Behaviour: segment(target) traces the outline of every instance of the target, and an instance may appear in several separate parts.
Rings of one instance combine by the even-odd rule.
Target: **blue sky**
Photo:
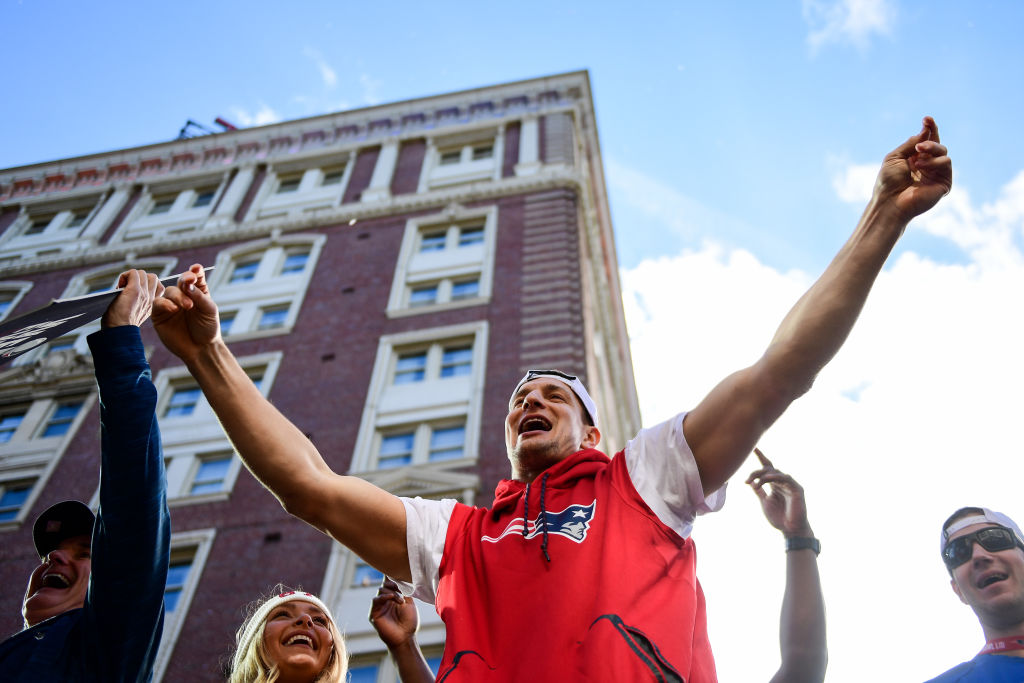
[[[764,437],[763,449],[806,485],[814,528],[824,542],[821,564],[829,611],[830,681],[868,681],[883,669],[892,680],[923,680],[976,653],[983,643],[976,620],[954,597],[937,556],[937,524],[961,504],[986,504],[1024,520],[1018,486],[1022,326],[1018,293],[1024,290],[1024,176],[1018,120],[1022,107],[1024,4],[1009,2],[811,0],[783,2],[565,3],[177,3],[172,7],[127,2],[87,3],[0,0],[6,104],[1,115],[0,168],[171,139],[189,117],[209,126],[217,115],[245,126],[584,68],[590,72],[622,270],[624,296],[645,423],[691,406],[724,374],[756,359],[780,319],[853,229],[883,155],[919,129],[922,114],[934,115],[954,161],[955,189],[935,211],[911,225],[885,270],[853,336],[813,389]],[[753,498],[735,482],[726,509],[699,522],[695,533],[721,681],[768,680],[777,663],[777,622],[783,575],[781,541],[765,527]]]

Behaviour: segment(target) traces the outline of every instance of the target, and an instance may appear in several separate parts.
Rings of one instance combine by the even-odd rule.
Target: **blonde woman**
[[[344,683],[347,673],[347,654],[344,641],[327,606],[317,596],[298,590],[288,590],[279,585],[273,595],[255,604],[249,617],[243,622],[236,636],[237,646],[233,659],[228,683]]]

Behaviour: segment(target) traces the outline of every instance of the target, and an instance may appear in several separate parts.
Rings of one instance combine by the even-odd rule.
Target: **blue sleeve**
[[[170,539],[170,520],[166,499],[166,480],[156,412],[157,394],[137,326],[123,326],[102,330],[89,336],[99,390],[101,430],[101,461],[99,507],[92,542],[92,570],[85,610],[85,624],[95,643],[94,657],[100,668],[101,680],[150,680],[162,632],[164,617],[163,595],[167,576]]]

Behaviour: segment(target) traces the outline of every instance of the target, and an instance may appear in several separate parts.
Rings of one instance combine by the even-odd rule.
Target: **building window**
[[[5,443],[11,440],[24,418],[26,413],[25,409],[21,409],[16,411],[0,414],[0,443]]]
[[[195,547],[173,549],[171,554],[164,594],[165,612],[172,613],[176,611],[182,592],[187,584],[190,572],[192,568],[195,556]]]
[[[395,434],[381,436],[381,443],[377,461],[378,468],[398,467],[407,464],[411,464],[415,437],[415,432],[404,432]]]
[[[201,391],[197,385],[188,384],[174,387],[163,414],[164,418],[176,418],[189,416],[193,414],[201,395]]]
[[[199,460],[189,491],[192,496],[211,493],[218,493],[226,490],[226,480],[231,468],[233,455],[230,453],[204,457]]]
[[[277,194],[287,194],[297,192],[299,188],[301,180],[301,175],[294,175],[290,176],[286,176],[279,179],[276,191]]]
[[[40,436],[43,438],[65,435],[69,430],[74,420],[83,404],[83,400],[61,401],[55,407],[49,419],[44,426]]]
[[[339,167],[332,167],[324,170],[321,186],[331,186],[341,184],[343,180],[345,171],[345,166]]]
[[[0,483],[0,522],[6,522],[16,520],[29,497],[35,483],[35,479],[30,480],[18,480]]]
[[[357,559],[353,571],[353,576],[350,585],[353,587],[367,587],[380,585],[383,579],[383,574],[368,564]]]
[[[475,161],[485,159],[491,159],[494,155],[494,146],[491,142],[487,144],[477,145],[471,146],[471,159]]]
[[[296,324],[325,236],[290,235],[273,240],[262,240],[237,246],[223,252],[218,256],[210,287],[217,293],[218,303],[223,311],[230,311],[230,325],[226,329],[222,317],[222,335],[230,334],[234,340],[251,336],[269,336],[288,332]]]
[[[388,469],[409,465],[460,459],[465,456],[466,427],[464,418],[457,422],[424,423],[408,427],[394,433],[382,433],[376,460],[376,469]]]
[[[430,446],[428,457],[429,462],[463,458],[465,439],[465,424],[460,424],[455,426],[435,428],[431,431]]]
[[[237,311],[219,311],[221,333],[223,337],[231,334],[231,330],[237,314]]]
[[[358,663],[349,667],[349,683],[377,683],[379,669],[379,665],[375,663],[371,664],[358,664]]]
[[[265,308],[261,310],[261,315],[257,327],[258,330],[264,330],[275,329],[284,327],[290,308],[287,304]]]
[[[196,208],[208,206],[212,203],[216,195],[217,189],[216,187],[212,188],[206,188],[198,190],[191,206],[192,208]]]
[[[147,215],[159,215],[169,213],[175,201],[175,196],[170,196],[154,197],[152,205]]]
[[[29,282],[17,282],[9,281],[7,282],[0,282],[0,320],[6,318],[14,309],[31,287],[33,283]]]
[[[396,361],[394,383],[397,384],[405,384],[423,381],[426,375],[427,351],[403,354],[399,355]]]
[[[27,236],[42,234],[47,228],[53,219],[53,216],[32,218],[28,226],[23,234]]]
[[[255,279],[260,263],[260,259],[242,261],[234,265],[229,280],[229,284],[234,284],[242,282],[247,282]]]
[[[78,211],[72,213],[70,220],[65,224],[63,229],[76,229],[82,227],[85,223],[90,213],[86,211]]]
[[[409,315],[446,307],[477,305],[489,299],[492,279],[495,236],[496,210],[491,208],[482,213],[476,209],[467,217],[441,223],[428,217],[409,220],[396,269],[387,311],[389,316]]]
[[[478,139],[468,142],[463,139],[438,140],[428,153],[425,168],[425,174],[421,184],[426,184],[421,189],[492,179],[497,179],[500,170],[497,160],[503,148],[503,137],[493,130],[478,133]]]

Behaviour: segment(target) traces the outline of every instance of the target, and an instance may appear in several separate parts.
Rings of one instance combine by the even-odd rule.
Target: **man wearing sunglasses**
[[[953,668],[934,679],[930,683],[959,683],[1013,681],[1024,681],[1024,536],[1015,522],[1005,515],[985,508],[967,507],[957,511],[944,523],[940,543],[943,560],[950,574],[952,589],[964,604],[970,606],[978,618],[987,642],[976,657]]]
[[[717,680],[707,634],[704,597],[696,577],[696,552],[690,534],[696,515],[721,507],[726,482],[737,471],[766,429],[810,386],[847,337],[886,258],[912,218],[930,209],[952,187],[951,163],[933,120],[926,116],[921,129],[885,157],[870,200],[855,231],[818,280],[787,314],[761,359],[724,379],[690,411],[643,430],[612,459],[597,449],[601,436],[597,411],[579,378],[557,370],[540,370],[523,377],[509,399],[504,432],[512,476],[499,484],[489,510],[446,501],[399,498],[358,478],[335,474],[312,443],[265,399],[222,341],[217,310],[199,264],[154,304],[154,324],[164,344],[188,366],[245,464],[291,513],[338,540],[371,565],[434,604],[446,625],[446,647],[438,678],[447,681],[663,681],[705,683]]]

